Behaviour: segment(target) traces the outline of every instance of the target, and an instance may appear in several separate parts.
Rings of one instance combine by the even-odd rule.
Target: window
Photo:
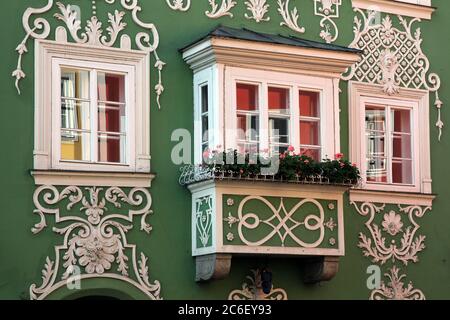
[[[323,119],[323,110],[325,106],[321,101],[332,101],[332,88],[331,84],[314,77],[288,75],[279,73],[234,68],[229,71],[230,83],[225,87],[231,91],[231,105],[225,108],[229,113],[229,117],[235,119],[237,133],[233,134],[233,123],[227,123],[229,148],[236,148],[240,152],[259,152],[267,150],[273,155],[285,152],[291,145],[295,148],[295,152],[309,156],[319,161],[323,158],[333,156],[334,132],[334,115],[332,111]],[[330,123],[329,127],[324,126],[323,121]],[[329,134],[329,139],[325,138],[327,130]],[[247,77],[250,73],[254,77]]]
[[[83,175],[90,178],[90,184],[94,183],[94,173],[98,176],[106,172],[124,173],[118,179],[134,179],[127,173],[150,173],[150,151],[149,54],[145,52],[119,49],[101,48],[52,41],[38,40],[36,48],[37,53],[36,76],[36,107],[34,168],[40,176],[56,176],[58,172],[69,170],[78,176]]]
[[[431,193],[429,130],[429,94],[419,90],[405,89],[398,95],[394,97],[387,97],[383,95],[378,85],[351,82],[349,87],[350,93],[350,160],[356,163],[361,170],[364,189],[395,192],[410,192]]]
[[[413,139],[411,130],[412,114],[412,109],[406,108],[383,105],[365,104],[366,150],[366,175],[368,183],[414,185],[413,154]]]
[[[54,139],[53,148],[54,168],[67,168],[74,169],[89,165],[98,165],[104,167],[130,166],[133,159],[132,140],[128,131],[134,118],[132,100],[132,84],[133,72],[132,68],[118,65],[98,64],[87,63],[83,61],[70,61],[62,59],[53,59],[53,68],[55,74],[53,88],[56,97],[52,107],[54,116],[53,128],[58,128],[60,135]]]
[[[202,150],[206,150],[209,149],[209,98],[208,85],[204,84],[200,86],[200,94],[201,100],[200,98],[201,108],[201,115],[202,135]]]

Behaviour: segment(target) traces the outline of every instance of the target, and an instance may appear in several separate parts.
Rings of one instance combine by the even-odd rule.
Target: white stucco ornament
[[[167,3],[170,8],[176,11],[180,11],[185,12],[189,10],[191,5],[191,0],[166,0]]]
[[[275,288],[273,287],[269,293],[265,294],[262,289],[261,274],[261,270],[255,269],[256,270],[251,270],[252,274],[251,276],[247,276],[246,279],[242,285],[242,289],[237,290],[233,290],[229,295],[228,300],[266,300],[270,301],[277,300],[288,300],[288,296],[285,290],[280,288]]]
[[[256,21],[257,23],[265,21],[265,22],[270,21],[270,17],[265,17],[265,16],[268,12],[270,6],[267,2],[267,0],[249,0],[245,2],[245,4],[247,6],[247,10],[251,12],[251,15],[250,15],[246,13],[245,16],[248,19],[252,19]]]
[[[290,10],[290,5],[289,0],[278,0],[278,11],[283,19],[283,22],[280,23],[280,26],[286,26],[292,30],[297,32],[299,33],[303,33],[305,32],[305,28],[298,25],[299,21],[298,21],[300,17],[299,14],[297,7],[294,7],[294,9]]]
[[[106,278],[124,281],[140,290],[150,299],[160,299],[160,293],[161,287],[159,281],[149,282],[148,259],[143,252],[138,253],[136,245],[128,242],[127,233],[136,225],[140,225],[140,229],[149,235],[153,227],[146,220],[151,213],[152,197],[146,188],[134,188],[127,192],[117,187],[112,187],[105,189],[93,187],[85,188],[85,192],[78,186],[69,186],[60,190],[53,186],[41,186],[36,189],[33,200],[36,208],[34,213],[40,216],[40,221],[32,228],[32,232],[37,235],[42,232],[48,227],[47,216],[52,216],[53,232],[61,236],[61,242],[54,247],[54,260],[47,256],[45,265],[42,271],[42,285],[31,284],[29,297],[33,300],[42,300],[58,289],[64,287],[74,279],[74,270],[79,269],[81,273],[76,275],[81,282],[85,279],[100,278]]]
[[[380,13],[371,11],[367,14],[356,7],[355,12],[359,13],[354,20],[354,39],[348,47],[359,49],[363,52],[362,59],[348,70],[348,72],[341,79],[382,85],[382,92],[387,95],[393,96],[399,93],[402,88],[425,90],[435,93],[435,103],[438,113],[436,124],[439,133],[437,140],[441,140],[444,123],[441,118],[441,109],[443,105],[438,93],[441,83],[440,77],[435,73],[430,73],[430,63],[422,48],[421,28],[413,29],[413,24],[422,20],[415,18],[408,22],[404,17],[398,16],[400,28],[394,27],[392,20],[388,14],[378,23],[376,19]]]
[[[389,280],[386,284],[383,282],[380,288],[372,291],[370,299],[425,299],[423,292],[414,288],[410,282],[405,288],[405,284],[402,280],[406,275],[399,275],[400,269],[395,265],[401,263],[406,267],[411,263],[417,263],[419,253],[425,249],[425,235],[418,234],[420,226],[415,219],[422,218],[432,207],[410,206],[404,206],[398,205],[398,212],[393,210],[385,211],[386,204],[379,205],[367,202],[363,203],[356,203],[352,203],[360,215],[368,218],[365,225],[370,234],[361,232],[359,236],[360,240],[358,247],[362,249],[364,256],[370,258],[372,263],[378,264],[382,267],[390,263],[392,265],[385,275]]]
[[[216,3],[216,0],[208,0],[211,7],[211,9],[210,10],[205,12],[206,16],[213,19],[217,19],[226,16],[233,18],[233,14],[230,10],[234,7],[236,6],[237,2],[233,0],[217,0],[217,1],[221,1],[221,5],[220,6],[218,5],[220,4]]]
[[[147,23],[140,20],[137,14],[143,10],[139,5],[138,0],[102,0],[109,4],[120,3],[124,11],[115,10],[107,13],[108,21],[108,26],[104,30],[102,22],[98,20],[96,1],[92,1],[92,16],[86,21],[86,25],[83,30],[82,23],[78,16],[78,12],[74,10],[70,4],[66,5],[60,2],[56,2],[56,8],[60,11],[53,16],[64,23],[66,27],[59,27],[55,28],[55,33],[64,33],[68,31],[73,41],[78,44],[82,44],[107,48],[115,46],[120,41],[119,46],[123,49],[132,49],[126,45],[131,43],[129,35],[124,33],[127,25],[123,20],[128,11],[131,15],[133,22],[146,31],[138,32],[135,36],[135,44],[138,49],[153,54],[156,61],[154,66],[158,71],[158,82],[154,88],[157,98],[158,107],[161,109],[160,98],[164,90],[162,82],[162,71],[165,65],[160,59],[157,53],[157,49],[159,45],[159,34],[156,27],[153,23]],[[48,12],[54,8],[54,0],[47,0],[48,4],[41,8],[28,8],[23,15],[22,21],[26,34],[24,38],[16,49],[19,55],[17,66],[12,75],[15,79],[15,83],[18,93],[21,93],[19,85],[20,81],[26,77],[26,73],[23,71],[22,64],[23,56],[28,52],[27,43],[30,38],[37,39],[47,39],[52,31],[49,21],[46,18],[38,17],[32,22],[31,18]]]
[[[320,23],[320,27],[325,28],[320,31],[320,37],[326,41],[327,43],[331,43],[337,40],[339,33],[338,27],[333,19],[339,18],[340,14],[339,11],[341,4],[341,0],[314,0],[314,5],[315,15],[322,17]]]

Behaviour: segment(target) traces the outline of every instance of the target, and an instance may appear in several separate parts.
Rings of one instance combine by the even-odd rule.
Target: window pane
[[[366,114],[365,118],[366,124],[366,130],[375,131],[386,131],[386,114],[385,109],[384,107],[368,106],[366,108]]]
[[[242,140],[253,141],[258,141],[259,139],[259,116],[249,115],[242,115],[238,114],[237,119],[238,139]]]
[[[270,112],[282,114],[288,114],[289,112],[289,89],[271,87],[270,86],[268,90],[269,112]]]
[[[300,121],[300,143],[303,145],[320,145],[320,129],[319,122],[317,121]]]
[[[125,154],[125,143],[126,141],[125,136],[117,135],[99,134],[98,143],[98,160],[101,162],[122,163],[126,163]]]
[[[392,129],[394,132],[401,133],[411,133],[411,119],[410,110],[400,109],[393,109],[391,111],[391,115],[392,119],[391,121]]]
[[[379,156],[383,157],[386,156],[385,134],[381,132],[375,131],[368,131],[366,134],[366,147],[367,157]]]
[[[301,90],[299,93],[299,102],[300,116],[303,117],[320,117],[320,94],[317,92],[310,92]]]
[[[61,97],[89,100],[89,89],[90,85],[89,76],[89,71],[79,70],[67,68],[61,68]]]
[[[289,142],[289,121],[288,119],[276,118],[271,118],[270,117],[269,122],[270,143],[275,143],[288,144]]]
[[[126,122],[125,105],[116,105],[100,104],[98,111],[98,130],[105,132],[114,132],[118,133],[126,131]]]
[[[104,73],[100,72],[98,74],[98,100],[101,101],[116,102],[125,103],[125,76],[121,75]]]
[[[309,157],[317,161],[319,161],[321,160],[320,149],[313,148],[301,147],[300,150],[301,155],[304,155]]]
[[[90,102],[83,102],[70,99],[62,99],[61,104],[61,128],[66,129],[79,129],[90,130]]]
[[[410,159],[412,158],[411,137],[410,135],[393,134],[392,141],[393,154],[391,155],[395,158],[405,158]]]
[[[61,130],[61,159],[69,161],[91,161],[91,154],[90,150],[91,146],[90,140],[92,135],[88,132],[81,132],[65,130]],[[70,140],[66,139],[71,136]]]
[[[202,116],[202,143],[206,143],[209,142],[209,135],[208,130],[209,132],[209,127],[208,116]]]
[[[373,182],[384,183],[388,182],[387,175],[387,165],[386,167],[387,162],[385,158],[377,157],[372,157],[374,158],[369,158],[367,161],[367,169],[366,173],[368,182]]]
[[[207,113],[209,109],[208,91],[208,86],[206,85],[202,87],[201,88],[201,107],[202,113]]]
[[[392,181],[393,183],[404,184],[412,184],[413,182],[412,161],[410,160],[399,160],[393,159],[392,166]]]
[[[256,111],[258,108],[258,85],[240,84],[236,84],[237,98],[237,109],[243,111]]]

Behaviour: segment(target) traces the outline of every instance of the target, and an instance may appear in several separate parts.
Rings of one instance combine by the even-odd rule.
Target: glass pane
[[[365,118],[366,126],[366,130],[374,131],[386,131],[386,115],[385,108],[373,106],[366,106],[366,113]]]
[[[289,113],[289,89],[269,87],[268,92],[269,108],[269,112],[287,114]]]
[[[300,121],[300,143],[303,145],[320,145],[320,129],[319,122],[315,121]]]
[[[90,130],[90,102],[84,102],[68,99],[62,99],[61,106],[61,128],[66,129],[77,129]]]
[[[125,105],[110,105],[100,104],[98,111],[98,130],[105,132],[116,132],[118,133],[126,131],[126,122]]]
[[[208,116],[202,116],[202,142],[204,143],[209,141],[209,133],[208,135],[209,127]]]
[[[238,139],[242,140],[253,141],[258,141],[259,139],[259,116],[249,115],[238,115],[237,118],[237,124],[238,134],[237,132]]]
[[[413,182],[412,160],[398,160],[394,159],[392,163],[392,181],[393,183],[404,184],[412,184]]]
[[[269,122],[270,143],[277,143],[288,144],[289,142],[289,119],[271,118],[270,117]]]
[[[201,88],[201,104],[202,114],[205,113],[207,113],[209,109],[208,91],[208,86],[206,85],[202,87]]]
[[[320,94],[317,92],[310,92],[301,90],[299,93],[299,102],[300,116],[303,117],[320,117]]]
[[[125,102],[125,76],[123,75],[112,74],[99,72],[98,75],[98,100],[103,101],[123,103]]]
[[[243,111],[254,111],[258,109],[258,85],[240,84],[236,84],[237,98],[237,109]]]
[[[392,124],[391,123],[393,132],[402,133],[411,133],[411,117],[410,110],[400,109],[393,109],[391,110]]]
[[[366,147],[367,157],[379,156],[384,157],[386,152],[385,135],[384,133],[381,133],[377,131],[373,132],[374,131],[369,131],[366,135]]]
[[[62,130],[61,133],[61,160],[84,161],[91,161],[90,147],[91,148],[90,140],[91,136],[89,132],[85,133],[77,132],[76,131]]]
[[[125,145],[126,141],[125,136],[117,135],[99,134],[98,143],[98,159],[100,162],[121,163],[126,163],[125,154],[126,149]]]
[[[89,76],[89,71],[79,70],[67,68],[61,68],[61,97],[89,100],[89,89],[90,85]]]
[[[392,141],[393,154],[391,155],[395,158],[405,158],[410,159],[412,158],[411,137],[410,135],[393,134]]]
[[[303,155],[307,156],[317,161],[319,161],[321,160],[320,149],[310,148],[305,147],[301,147],[300,150],[300,154]]]
[[[386,165],[387,163],[385,158],[373,157],[374,158],[369,158],[367,161],[367,169],[366,173],[367,177],[367,181],[370,182],[384,183],[388,182],[387,175],[387,169]]]

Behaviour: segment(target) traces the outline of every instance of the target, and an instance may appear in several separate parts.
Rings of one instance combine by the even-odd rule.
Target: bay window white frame
[[[290,111],[290,128],[289,132],[291,145],[295,148],[296,152],[300,152],[300,127],[299,92],[302,90],[306,91],[319,92],[320,106],[320,131],[321,153],[322,158],[332,158],[338,149],[335,142],[339,140],[339,130],[336,126],[337,107],[335,108],[334,86],[333,79],[329,78],[296,74],[290,74],[281,72],[257,70],[235,67],[230,67],[225,70],[224,96],[225,106],[224,110],[225,124],[225,149],[237,149],[237,128],[236,87],[237,83],[259,84],[259,90],[260,130],[259,134],[260,138],[260,150],[269,149],[269,130],[268,87],[276,87],[289,88],[290,94],[290,99],[289,103]]]
[[[360,188],[364,190],[404,193],[415,193],[432,194],[432,188],[430,153],[429,96],[429,92],[426,90],[402,88],[397,95],[391,96],[384,94],[382,85],[373,84],[349,81],[349,135],[350,161],[354,162],[361,170],[362,180]],[[413,120],[411,124],[414,180],[414,185],[366,183],[366,156],[365,113],[366,104],[372,102],[376,104],[405,107],[410,108],[413,113]]]
[[[57,170],[70,171],[73,176],[72,171],[83,172],[89,172],[89,183],[92,183],[92,174],[99,175],[104,172],[129,173],[139,173],[146,174],[151,172],[150,159],[150,56],[149,52],[118,48],[108,48],[57,41],[35,39],[35,127],[34,170],[39,172],[32,175],[47,182],[54,180],[49,172]],[[57,161],[58,152],[54,150],[54,145],[59,143],[60,138],[56,138],[55,134],[60,134],[60,128],[55,126],[56,117],[55,112],[60,112],[60,105],[55,109],[52,103],[55,99],[55,91],[53,87],[55,80],[59,85],[60,79],[59,74],[53,74],[53,63],[59,59],[64,60],[67,65],[76,61],[83,62],[78,65],[107,70],[119,70],[129,73],[130,104],[126,106],[130,111],[131,117],[127,136],[130,140],[129,161],[128,165],[105,164],[95,164],[63,165]],[[130,175],[126,176],[122,175],[119,179],[121,184],[136,185],[130,182],[135,177],[144,180],[143,184],[148,185],[146,176]],[[105,174],[102,179],[110,179]],[[101,179],[97,179],[99,184],[103,183]]]
[[[52,164],[52,168],[64,170],[77,170],[120,171],[135,171],[135,139],[132,130],[135,119],[134,105],[135,97],[134,68],[130,66],[116,64],[112,64],[55,58],[52,61],[52,129]],[[61,159],[61,132],[62,128],[61,121],[61,69],[70,68],[87,71],[89,72],[90,130],[90,161],[70,160],[65,160]],[[113,73],[123,75],[125,87],[125,113],[126,123],[125,128],[126,136],[125,140],[126,150],[119,150],[125,153],[125,163],[103,163],[98,160],[98,108],[99,100],[97,95],[98,87],[98,72]]]

